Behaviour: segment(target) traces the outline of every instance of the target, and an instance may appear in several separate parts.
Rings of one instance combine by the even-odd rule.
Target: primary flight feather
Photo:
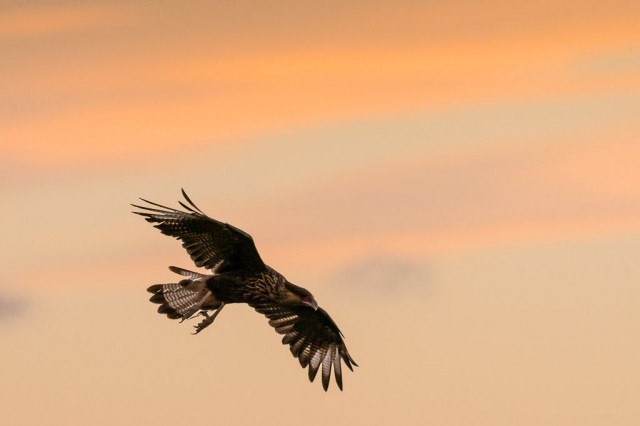
[[[324,391],[328,389],[332,368],[338,387],[342,390],[342,360],[351,371],[357,365],[348,352],[341,332],[327,312],[318,306],[312,294],[305,289],[289,282],[286,278],[263,262],[250,235],[231,225],[210,218],[197,207],[182,189],[185,202],[178,201],[185,210],[174,209],[141,198],[147,205],[132,205],[141,211],[132,212],[144,217],[164,234],[179,239],[196,266],[210,270],[212,274],[203,274],[172,266],[170,270],[184,277],[179,283],[157,284],[147,289],[152,293],[151,301],[160,304],[158,311],[172,319],[184,320],[201,314],[204,318],[196,327],[195,335],[212,323],[225,305],[232,303],[246,303],[269,319],[269,324],[280,334],[284,335],[282,342],[290,347],[291,352],[299,361],[303,368],[308,367],[309,379],[313,382],[320,369]]]

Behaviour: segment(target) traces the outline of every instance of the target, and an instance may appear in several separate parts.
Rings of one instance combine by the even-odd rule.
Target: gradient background
[[[0,8],[0,184],[3,199],[0,289],[0,423],[7,425],[219,424],[310,425],[343,424],[518,425],[640,425],[640,4],[637,0],[516,2],[504,0],[402,1],[146,1],[1,1]],[[311,383],[263,317],[240,305],[227,308],[212,327],[194,338],[191,327],[159,317],[144,290],[150,284],[175,280],[167,265],[193,266],[183,249],[129,212],[138,195],[175,207],[182,186],[209,215],[251,232],[264,259],[293,282],[310,289],[344,330],[349,349],[361,367],[345,374],[345,392]]]

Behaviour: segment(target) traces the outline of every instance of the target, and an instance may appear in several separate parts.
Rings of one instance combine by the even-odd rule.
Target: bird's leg
[[[197,316],[201,316],[200,315],[208,317],[205,310],[198,313],[195,313],[199,309],[195,308],[195,312],[194,311],[188,312],[184,314],[183,315],[179,322],[181,323],[188,319],[191,319]]]
[[[214,315],[209,316],[207,312],[203,310],[199,315],[205,316],[205,319],[195,326],[193,327],[197,330],[193,334],[197,334],[204,329],[213,323],[215,319],[225,305],[225,303],[221,303],[220,305],[213,314]]]

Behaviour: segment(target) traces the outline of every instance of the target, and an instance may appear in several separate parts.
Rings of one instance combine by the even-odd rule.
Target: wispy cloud
[[[388,298],[409,297],[426,291],[431,283],[430,274],[425,262],[412,259],[383,255],[371,255],[357,260],[336,270],[333,274],[332,284],[333,288],[365,299],[383,297]]]
[[[24,299],[4,294],[0,294],[0,322],[23,314],[26,308],[26,302]]]
[[[4,9],[0,15],[0,43],[18,39],[47,37],[80,33],[89,31],[93,32],[100,29],[109,28],[131,22],[133,16],[130,12],[130,8],[126,7],[95,3],[86,4],[47,6],[40,6],[28,5],[11,9]]]
[[[6,65],[0,71],[0,90],[4,94],[0,112],[1,155],[42,167],[51,167],[61,170],[76,166],[182,152],[185,146],[193,147],[301,126],[389,114],[516,99],[529,99],[579,93],[600,94],[623,90],[634,81],[592,73],[577,72],[571,65],[629,41],[631,26],[610,18],[598,33],[574,26],[552,25],[545,8],[526,6],[534,13],[535,21],[549,24],[523,31],[505,24],[524,12],[497,0],[495,10],[503,14],[498,23],[494,14],[484,14],[484,24],[478,29],[478,16],[469,10],[455,10],[456,22],[466,30],[441,28],[428,36],[437,22],[449,22],[433,16],[449,16],[453,11],[445,3],[426,7],[410,1],[407,9],[389,5],[369,10],[361,20],[365,7],[346,7],[337,29],[343,38],[304,43],[292,42],[310,30],[299,22],[285,22],[277,28],[297,35],[279,38],[271,34],[256,34],[256,28],[265,25],[263,12],[277,20],[284,17],[261,5],[248,20],[257,27],[245,28],[224,23],[220,28],[209,21],[244,12],[232,5],[222,5],[220,10],[173,3],[168,10],[152,7],[153,22],[138,22],[148,31],[141,38],[138,26],[126,23],[148,15],[124,5],[83,5],[7,10],[0,17],[0,40],[33,38],[37,41],[7,44]],[[94,31],[112,28],[101,36],[64,38],[44,36]],[[166,31],[190,13],[195,15],[187,30]],[[335,14],[319,16],[308,25],[335,24]],[[366,31],[358,33],[345,16],[356,17]],[[380,31],[407,39],[403,45],[391,37],[384,43]],[[570,22],[594,17],[569,15],[564,17]],[[400,25],[398,9],[412,21]],[[237,49],[221,48],[232,40]],[[391,16],[382,30],[377,24]],[[257,43],[261,49],[249,48]]]

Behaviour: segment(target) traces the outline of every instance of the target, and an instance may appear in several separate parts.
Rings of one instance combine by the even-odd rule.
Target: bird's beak
[[[308,306],[309,306],[315,310],[319,309],[318,308],[318,305],[314,298],[312,296],[308,296],[302,299],[302,303]]]

